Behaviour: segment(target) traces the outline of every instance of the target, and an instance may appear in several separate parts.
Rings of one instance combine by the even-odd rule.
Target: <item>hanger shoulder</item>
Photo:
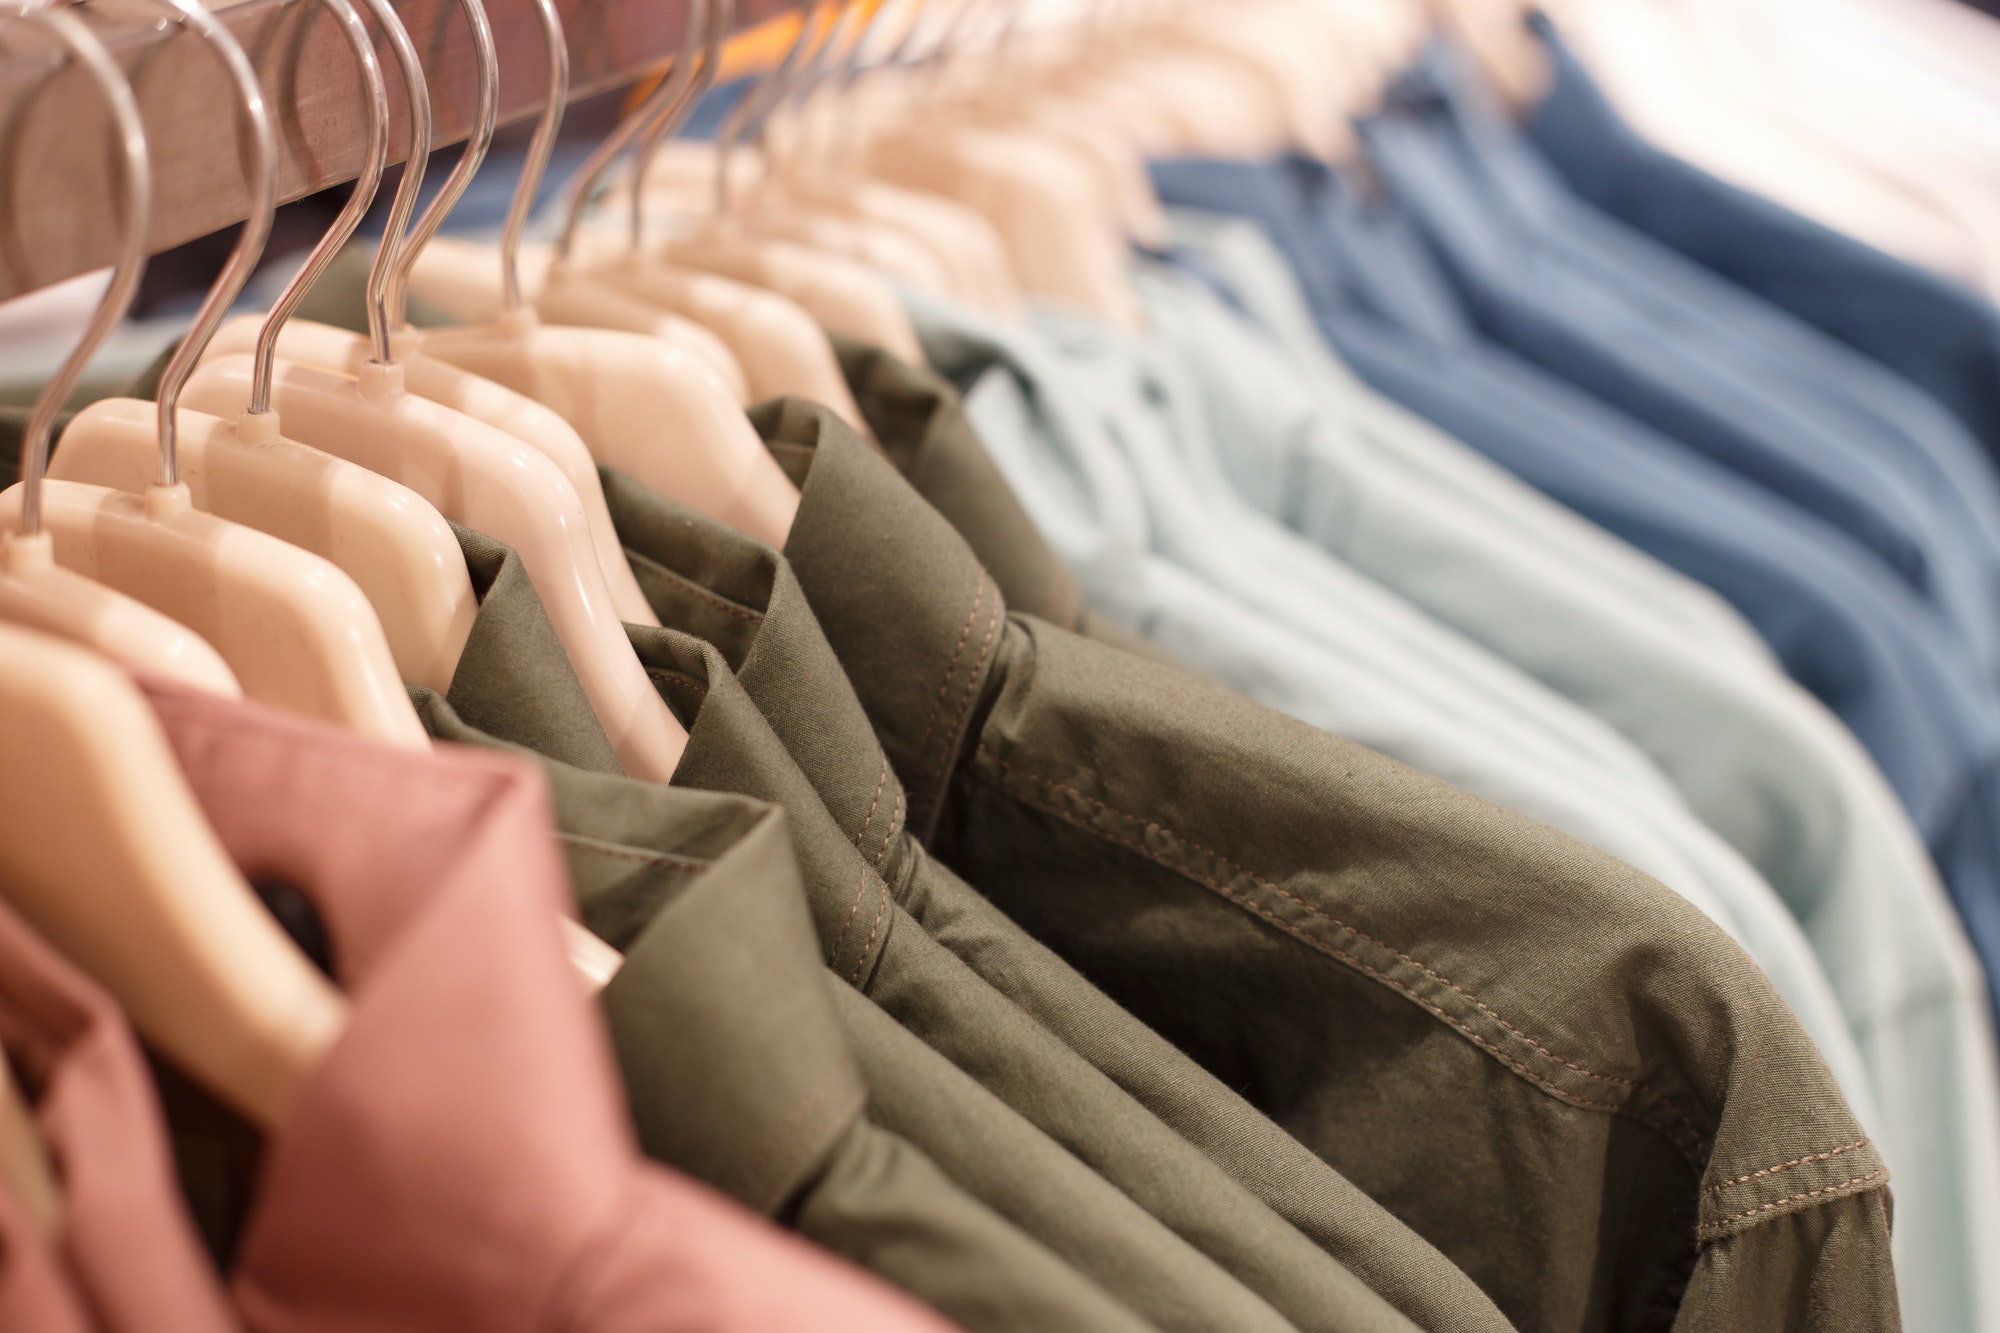
[[[446,691],[476,614],[477,602],[456,540],[445,520],[428,502],[394,481],[281,436],[249,441],[233,423],[185,408],[178,413],[180,474],[198,510],[269,534],[329,561],[350,576],[376,612],[401,679]],[[91,405],[70,422],[48,475],[143,495],[158,471],[153,403],[110,398]]]
[[[332,721],[398,745],[421,746],[428,741],[409,703],[375,613],[351,578],[316,555],[255,530],[193,510],[183,487],[165,495],[155,486],[144,497],[81,483],[50,480],[44,486],[43,519],[61,565],[119,590],[188,626],[215,646],[250,696],[278,707]],[[22,497],[18,485],[0,494],[0,525],[18,525]]]
[[[7,571],[0,574],[0,621],[39,631],[93,650],[130,670],[152,673],[224,697],[241,698],[243,688],[220,654],[195,631],[135,599],[54,564],[52,550],[47,559],[15,559],[16,536],[8,536]]]
[[[787,396],[803,397],[832,409],[857,429],[867,432],[825,332],[802,306],[785,296],[718,275],[644,260],[626,260],[597,271],[601,281],[615,284],[639,299],[696,320],[716,331],[730,346],[750,377],[752,401]]]
[[[0,730],[0,883],[8,900],[35,929],[107,989],[148,1038],[210,1089],[266,1127],[280,1124],[295,1090],[332,1044],[345,1021],[344,1001],[263,909],[210,830],[146,701],[116,668],[91,654],[30,632],[0,625],[0,709],[9,721]]]
[[[892,289],[864,267],[844,258],[819,253],[795,242],[758,238],[732,228],[669,241],[661,253],[666,259],[774,290],[801,305],[826,329],[881,347],[913,365],[925,364],[915,331]]]
[[[519,337],[485,338],[463,331],[447,331],[425,345],[438,355],[529,394],[564,415],[598,460],[625,471],[645,485],[781,548],[798,505],[798,494],[730,395],[675,348],[655,339],[617,331],[543,325]]]
[[[554,463],[514,436],[399,388],[395,367],[367,366],[368,377],[358,380],[328,370],[279,359],[275,368],[273,403],[285,434],[404,483],[451,519],[513,547],[540,596],[600,721],[630,774],[668,781],[685,743],[685,734],[653,687],[626,638],[599,567],[580,498]],[[242,412],[250,398],[252,369],[249,357],[234,356],[208,361],[190,378],[185,401],[219,416]]]
[[[556,463],[582,499],[598,560],[620,618],[632,624],[658,623],[624,560],[589,450],[558,414],[522,394],[414,350],[401,360],[407,390],[488,424],[527,443]],[[295,318],[287,323],[278,340],[279,356],[357,378],[373,355],[368,339],[345,329]],[[314,452],[402,494],[431,515],[440,536],[439,560],[448,563],[464,583],[463,559],[444,519],[421,497],[367,469]],[[225,327],[205,359],[253,350],[258,329],[248,318]],[[415,349],[423,347],[423,331],[408,329],[397,337]],[[424,684],[429,679],[406,673],[406,679]]]

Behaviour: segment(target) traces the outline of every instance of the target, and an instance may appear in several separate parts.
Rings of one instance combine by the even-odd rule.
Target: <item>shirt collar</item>
[[[222,843],[247,876],[294,885],[326,923],[336,974],[350,1002],[347,1027],[301,1089],[285,1126],[267,1142],[256,1198],[232,1283],[239,1306],[259,1329],[301,1328],[316,1310],[340,1309],[356,1322],[395,1326],[447,1305],[466,1323],[498,1331],[529,1328],[631,1186],[638,1166],[605,1043],[567,961],[556,921],[565,897],[547,821],[545,786],[532,769],[511,758],[463,751],[409,754],[249,704],[152,684],[147,690],[189,782]]]
[[[784,813],[764,803],[733,795],[663,786],[543,759],[582,919],[626,959],[601,997],[641,1143],[651,1157],[689,1171],[753,1208],[772,1214],[804,1187],[864,1107],[865,1089],[832,1005]],[[418,707],[434,737],[506,749],[507,744],[468,725],[442,697],[420,690]]]
[[[801,503],[785,548],[791,571],[816,614],[821,644],[844,669],[863,725],[871,721],[892,769],[908,786],[907,826],[918,839],[927,841],[941,816],[943,796],[1000,650],[1009,607],[998,586],[953,527],[880,456],[827,410],[795,399],[759,408],[757,423],[772,451],[801,482]]]
[[[827,964],[852,980],[869,976],[889,940],[886,882],[907,853],[900,838],[904,805],[899,786],[788,568],[770,549],[605,469],[607,499],[641,586],[670,629],[627,625],[627,635],[661,695],[690,732],[673,786],[751,796],[787,810],[808,900]],[[619,767],[516,554],[476,533],[458,532],[482,603],[446,700],[460,719],[477,730],[592,773],[617,776]],[[882,929],[853,930],[857,916]]]
[[[930,372],[913,368],[888,352],[836,336],[832,339],[850,388],[889,462],[957,531],[1003,591],[1011,609],[1074,629],[1085,614],[1080,585],[1043,537],[981,443],[951,385]],[[752,419],[772,437],[783,414],[774,404],[752,409]],[[803,450],[787,449],[796,466],[807,458]]]

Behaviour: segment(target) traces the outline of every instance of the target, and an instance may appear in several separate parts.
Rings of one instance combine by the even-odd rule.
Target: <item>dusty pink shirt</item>
[[[46,1242],[16,1200],[0,1189],[0,1329],[46,1333],[221,1333],[237,1327],[178,1193],[156,1094],[134,1038],[111,1000],[8,910],[0,905],[0,1041],[24,1076],[40,1131],[57,1168],[63,1204],[61,1233]]]
[[[556,920],[568,900],[540,771],[508,757],[451,748],[414,756],[259,707],[145,683],[192,786],[225,845],[251,879],[286,881],[315,905],[328,931],[337,978],[352,1004],[349,1026],[300,1092],[288,1122],[268,1143],[231,1290],[246,1324],[262,1333],[563,1330],[567,1333],[788,1330],[936,1333],[946,1327],[922,1307],[691,1181],[646,1162],[636,1150],[603,1026],[567,961]]]

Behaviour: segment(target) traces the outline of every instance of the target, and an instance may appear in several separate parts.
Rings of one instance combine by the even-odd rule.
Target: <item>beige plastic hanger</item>
[[[779,165],[789,159],[815,155],[809,130],[826,131],[826,122],[812,113],[831,72],[840,63],[827,58],[855,46],[862,34],[854,26],[870,16],[868,5],[835,5],[836,16],[823,40],[816,42],[797,70],[768,98],[757,136],[767,168],[752,190],[732,193],[735,220],[759,235],[794,242],[859,263],[900,286],[940,296],[958,296],[944,260],[905,229],[879,224],[852,210],[830,210],[791,190],[789,174]],[[642,170],[634,172],[635,181],[645,178]]]
[[[593,459],[573,430],[551,410],[522,395],[432,357],[412,353],[402,359],[408,389],[523,439],[558,463],[585,506],[593,546],[620,619],[645,626],[658,623],[619,548]],[[271,421],[259,409],[268,406],[274,356],[358,376],[371,355],[370,341],[345,330],[289,317],[356,228],[371,200],[380,167],[364,172],[354,198],[267,317],[245,316],[227,322],[204,352],[205,358],[245,352],[256,356],[259,391],[241,424],[258,440],[250,447],[259,455],[289,445],[275,437],[265,444]],[[345,482],[365,495],[369,487],[399,494],[409,518],[424,517],[431,560],[461,605],[455,616],[463,625],[453,633],[399,634],[395,618],[385,609],[385,624],[407,680],[446,690],[477,608],[462,557],[447,524],[431,505],[397,482],[315,449],[310,454],[333,467],[368,480]],[[338,514],[312,524],[340,553],[322,549],[305,533],[273,531],[348,566],[379,608],[408,601],[347,565],[348,558],[391,573],[410,567],[385,537],[365,537],[359,524],[372,515],[377,523],[398,518],[323,485],[328,502],[341,506]],[[421,599],[413,630],[445,624],[430,611],[435,599]],[[380,81],[372,43],[356,16],[353,34],[366,44],[367,69]],[[443,648],[425,655],[423,645],[439,639]],[[385,92],[372,106],[387,117]],[[263,528],[254,516],[227,514]]]
[[[1005,0],[1007,11],[999,37],[981,59],[975,85],[960,103],[960,110],[972,123],[1018,133],[1062,148],[1092,174],[1123,236],[1158,248],[1169,240],[1165,211],[1151,184],[1140,139],[1103,107],[1039,83],[1024,69],[1024,39],[1017,31],[1021,0]]]
[[[233,422],[183,409],[176,415],[179,474],[196,508],[283,539],[330,561],[352,577],[377,612],[402,679],[446,692],[476,615],[477,601],[456,538],[439,512],[414,491],[365,468],[269,432],[270,418],[251,415]],[[66,430],[48,475],[144,495],[159,469],[154,404],[133,399],[106,399],[83,410]],[[291,311],[353,233],[375,194],[386,158],[387,98],[372,40],[348,0],[327,0],[359,64],[370,115],[365,164],[348,204],[278,301],[279,310]],[[198,349],[241,283],[226,279],[187,337]],[[271,348],[260,346],[259,383],[269,383]],[[187,370],[185,358],[172,382],[174,393]]]
[[[196,511],[177,471],[175,393],[199,345],[185,342],[169,366],[157,405],[159,477],[141,496],[73,482],[45,481],[48,435],[40,433],[22,483],[0,494],[0,526],[51,537],[55,560],[68,569],[113,586],[191,628],[215,646],[250,696],[405,746],[427,746],[372,608],[350,578],[319,557],[260,532]],[[183,21],[208,41],[240,88],[252,140],[250,194],[265,206],[247,222],[236,253],[202,308],[210,324],[263,245],[274,207],[274,152],[268,118],[252,68],[231,36],[192,0],[166,0]],[[134,99],[115,63],[73,14],[50,9],[37,17],[60,29],[103,87],[121,130],[128,185],[136,195],[149,187],[145,139]],[[98,309],[96,325],[103,329],[121,319],[132,292],[129,283]],[[142,248],[144,213],[135,209],[131,233]]]
[[[150,706],[118,668],[92,654],[29,631],[0,625],[0,786],[0,892],[36,931],[106,988],[152,1045],[254,1123],[269,1129],[281,1125],[303,1079],[318,1065],[346,1023],[345,1002],[264,909],[216,839],[185,781]]]
[[[413,147],[369,281],[370,334],[375,355],[355,377],[283,359],[275,361],[271,400],[274,433],[281,432],[403,482],[455,520],[514,548],[541,599],[591,704],[627,773],[656,781],[670,781],[687,735],[656,692],[624,633],[596,551],[583,504],[561,469],[537,449],[505,431],[408,391],[404,371],[390,341],[390,329],[401,320],[401,252],[430,141],[428,92],[414,47],[386,0],[370,0],[371,11],[386,29],[412,99]],[[188,398],[203,409],[224,416],[244,412],[258,388],[251,358],[236,355],[210,360],[189,381]],[[475,0],[464,0],[477,38],[485,17]]]
[[[594,458],[626,472],[647,486],[778,547],[783,545],[798,504],[797,492],[741,412],[741,400],[691,363],[674,345],[640,332],[544,323],[524,301],[518,266],[519,245],[558,127],[567,81],[566,44],[552,3],[537,0],[551,61],[551,97],[513,201],[497,265],[488,253],[486,269],[501,276],[502,311],[492,322],[410,334],[428,356],[507,386],[547,406],[572,426]]]
[[[800,305],[827,330],[879,346],[916,365],[924,362],[913,328],[893,290],[862,263],[794,241],[762,235],[742,221],[730,208],[729,166],[733,148],[765,110],[804,52],[820,36],[819,5],[812,6],[780,68],[765,74],[732,112],[716,145],[717,210],[693,232],[671,238],[653,250],[662,259],[775,291]],[[733,6],[722,0],[711,28],[711,49],[717,52]],[[710,79],[716,64],[704,62]]]
[[[913,111],[880,128],[866,147],[864,159],[869,174],[913,189],[928,190],[959,200],[989,218],[1003,238],[1016,276],[1026,291],[1087,310],[1121,327],[1136,328],[1140,323],[1138,304],[1125,275],[1125,235],[1109,188],[1085,157],[1068,147],[1013,130],[979,124],[960,115]],[[964,33],[966,10],[961,7],[927,55],[933,100],[946,83],[947,65]]]
[[[941,267],[955,299],[1012,321],[1024,316],[1022,298],[998,234],[984,218],[958,201],[865,177],[852,145],[862,140],[853,130],[870,111],[870,101],[860,94],[879,85],[859,83],[869,43],[891,5],[874,4],[862,28],[826,80],[830,91],[798,116],[805,146],[762,163],[754,150],[739,147],[727,168],[748,178],[734,187],[739,195],[755,195],[757,178],[781,185],[786,206],[854,220],[899,233],[925,247]],[[642,168],[633,174],[644,192],[646,206],[686,212],[711,188],[717,167],[712,147],[691,145],[666,150],[666,136],[656,127],[641,154]],[[758,207],[750,221],[761,226],[766,212]],[[902,48],[900,43],[886,55],[893,61]]]
[[[747,369],[755,400],[791,395],[823,403],[865,434],[867,430],[824,331],[802,307],[777,293],[705,272],[668,263],[644,252],[644,229],[649,202],[643,192],[627,186],[628,247],[621,255],[580,228],[584,209],[605,176],[634,144],[632,180],[642,180],[651,159],[692,109],[712,75],[722,24],[727,20],[706,0],[690,0],[683,42],[672,73],[582,167],[571,190],[561,246],[567,256],[541,284],[543,311],[554,316],[565,307],[581,319],[644,331],[650,309],[659,309],[698,319],[723,336]]]
[[[52,1240],[61,1234],[63,1206],[62,1192],[48,1146],[41,1134],[35,1115],[12,1071],[4,1050],[0,1050],[0,1187],[24,1210],[42,1238]]]
[[[153,672],[212,693],[240,698],[242,688],[220,655],[198,633],[123,593],[57,565],[51,536],[41,528],[42,471],[55,418],[91,359],[118,320],[115,314],[95,319],[35,402],[22,442],[20,474],[29,502],[18,526],[0,532],[0,621],[34,628],[89,647],[131,669]],[[101,309],[123,310],[134,294],[144,263],[144,237],[150,214],[150,167],[143,154],[127,153],[127,207],[132,211],[112,278],[101,301]],[[88,62],[96,58],[90,47],[77,45],[68,19],[50,25],[76,58]]]

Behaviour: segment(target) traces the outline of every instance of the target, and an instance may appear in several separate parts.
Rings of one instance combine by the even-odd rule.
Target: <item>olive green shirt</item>
[[[917,1146],[962,1188],[1054,1252],[1144,1320],[1166,1329],[1407,1328],[1411,1326],[1362,1282],[1253,1198],[924,934],[893,901],[879,866],[881,832],[863,818],[864,790],[852,811],[831,812],[738,679],[755,679],[792,626],[823,655],[816,684],[784,670],[776,683],[797,690],[793,707],[811,712],[809,760],[863,764],[871,790],[885,786],[886,763],[782,562],[765,548],[683,511],[676,532],[705,534],[690,549],[708,562],[708,588],[686,583],[678,599],[661,594],[658,568],[634,563],[665,619],[695,626],[753,659],[732,661],[707,640],[678,630],[628,628],[649,672],[691,731],[675,785],[753,795],[787,810],[825,965],[846,983],[831,992],[867,1087],[869,1119]],[[475,533],[460,533],[482,604],[447,701],[468,727],[596,773],[614,775],[617,766],[515,556]],[[658,1084],[644,1047],[620,1045],[631,1085]],[[1272,1308],[1277,1298],[1296,1308],[1298,1323]],[[823,703],[846,696],[846,717]]]
[[[756,410],[768,442],[803,490],[786,554],[906,787],[905,821],[938,856],[1130,1010],[1234,1087],[1457,1262],[1522,1329],[1896,1327],[1886,1173],[1805,1034],[1754,964],[1711,923],[1669,891],[1581,844],[1171,668],[1017,615],[959,536],[873,451],[824,410],[790,401]]]
[[[916,1295],[967,1330],[1036,1330],[1065,1327],[1144,1329],[1145,1324],[1062,1260],[964,1191],[921,1151],[869,1119],[866,1080],[848,1039],[839,980],[823,967],[783,812],[746,798],[676,789],[586,770],[544,758],[570,875],[584,921],[625,958],[601,997],[636,1127],[647,1154],[690,1174]],[[418,687],[411,691],[431,733],[444,741],[511,748],[465,724],[442,697]],[[505,555],[475,536],[467,546],[484,570],[497,574]]]

